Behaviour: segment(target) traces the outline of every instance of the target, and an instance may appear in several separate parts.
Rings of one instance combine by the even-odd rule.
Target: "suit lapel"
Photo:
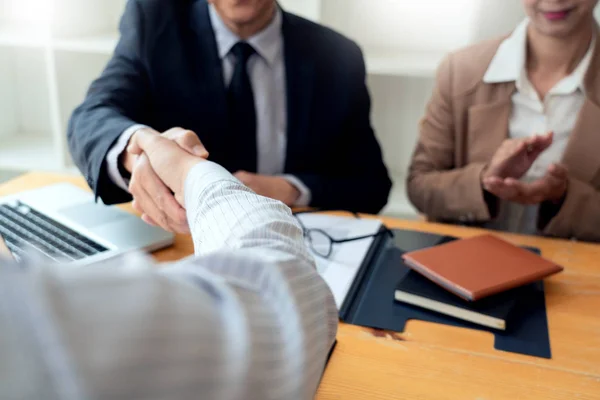
[[[287,118],[287,144],[285,170],[289,171],[295,163],[297,150],[303,149],[308,136],[314,81],[314,60],[308,51],[306,40],[302,38],[297,26],[291,15],[284,12],[282,28],[283,33],[286,76]]]
[[[512,102],[511,97],[515,89],[514,83],[510,82],[491,85],[490,102],[470,107],[468,111],[468,132],[467,145],[469,162],[476,161],[489,161],[505,139],[509,136],[509,126],[508,125],[512,108]]]
[[[216,121],[215,128],[220,138],[227,130],[227,115],[226,92],[223,75],[222,65],[222,61],[219,56],[214,32],[210,20],[207,0],[196,0],[192,5],[190,18],[191,28],[194,32],[195,44],[194,48],[198,51],[192,51],[190,55],[197,77],[197,82],[202,82],[200,89],[203,95],[199,98],[209,99],[202,104],[209,109],[209,115],[213,116],[212,120]]]
[[[591,182],[600,168],[600,158],[597,151],[600,147],[600,107],[588,98],[585,102],[579,114],[577,122],[575,127],[571,133],[563,158],[563,162],[568,169],[570,174],[579,179],[585,182]]]
[[[586,100],[578,116],[577,122],[570,136],[563,158],[563,162],[568,169],[571,175],[585,182],[591,182],[597,174],[600,169],[600,157],[598,157],[598,150],[600,146],[600,80],[598,77],[598,71],[600,67],[600,40],[597,38],[592,60],[584,80],[584,84],[586,93]],[[596,34],[598,38],[598,27]]]

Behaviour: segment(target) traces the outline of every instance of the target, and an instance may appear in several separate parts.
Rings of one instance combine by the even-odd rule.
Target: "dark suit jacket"
[[[227,168],[232,165],[231,150],[237,143],[228,139],[226,96],[221,62],[209,17],[207,0],[130,0],[121,21],[121,37],[114,54],[103,73],[92,85],[83,104],[74,111],[69,126],[68,141],[74,160],[97,195],[107,204],[131,201],[130,195],[113,184],[108,175],[105,160],[107,153],[124,130],[136,123],[144,124],[162,132],[178,125],[196,132],[209,151],[211,159]],[[285,173],[297,176],[312,192],[311,206],[329,209],[345,209],[370,213],[378,213],[386,203],[391,185],[379,146],[370,123],[370,98],[365,84],[366,74],[362,52],[356,44],[331,30],[291,14],[283,12],[283,25],[288,123]]]

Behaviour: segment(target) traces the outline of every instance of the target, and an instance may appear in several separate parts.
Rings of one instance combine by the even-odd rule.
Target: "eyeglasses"
[[[332,255],[334,245],[376,237],[383,234],[393,236],[392,231],[384,227],[382,230],[374,234],[352,237],[351,238],[339,239],[334,238],[322,229],[314,228],[307,228],[298,216],[300,214],[314,213],[319,211],[302,211],[300,212],[295,212],[294,215],[302,228],[304,237],[307,243],[315,254],[323,258],[328,258]],[[355,218],[360,219],[361,217],[356,213],[351,213]]]

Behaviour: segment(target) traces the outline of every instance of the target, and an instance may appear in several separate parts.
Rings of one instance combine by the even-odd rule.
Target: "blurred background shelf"
[[[438,66],[445,55],[444,53],[406,52],[399,51],[395,52],[391,51],[385,51],[371,50],[366,52],[365,56],[367,69],[368,73],[373,75],[392,76],[406,77],[427,78],[434,76]]]
[[[32,26],[15,23],[0,23],[0,46],[15,47],[43,47],[49,44],[50,40],[49,32],[46,29]]]
[[[15,132],[0,138],[0,169],[23,171],[34,169],[34,170],[57,171],[62,170],[62,166],[54,148],[55,144],[49,132],[41,134],[37,133]]]
[[[102,33],[104,34],[88,35],[79,37],[65,38],[56,38],[52,40],[52,48],[59,51],[66,51],[84,53],[102,54],[110,56],[113,52],[117,44],[119,37],[117,33]]]

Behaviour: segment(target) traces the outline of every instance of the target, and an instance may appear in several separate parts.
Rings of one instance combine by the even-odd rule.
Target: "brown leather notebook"
[[[404,261],[409,267],[451,292],[467,300],[473,301],[539,280],[556,273],[561,272],[563,268],[529,251],[516,246],[490,234],[458,240],[437,246],[403,254]]]

